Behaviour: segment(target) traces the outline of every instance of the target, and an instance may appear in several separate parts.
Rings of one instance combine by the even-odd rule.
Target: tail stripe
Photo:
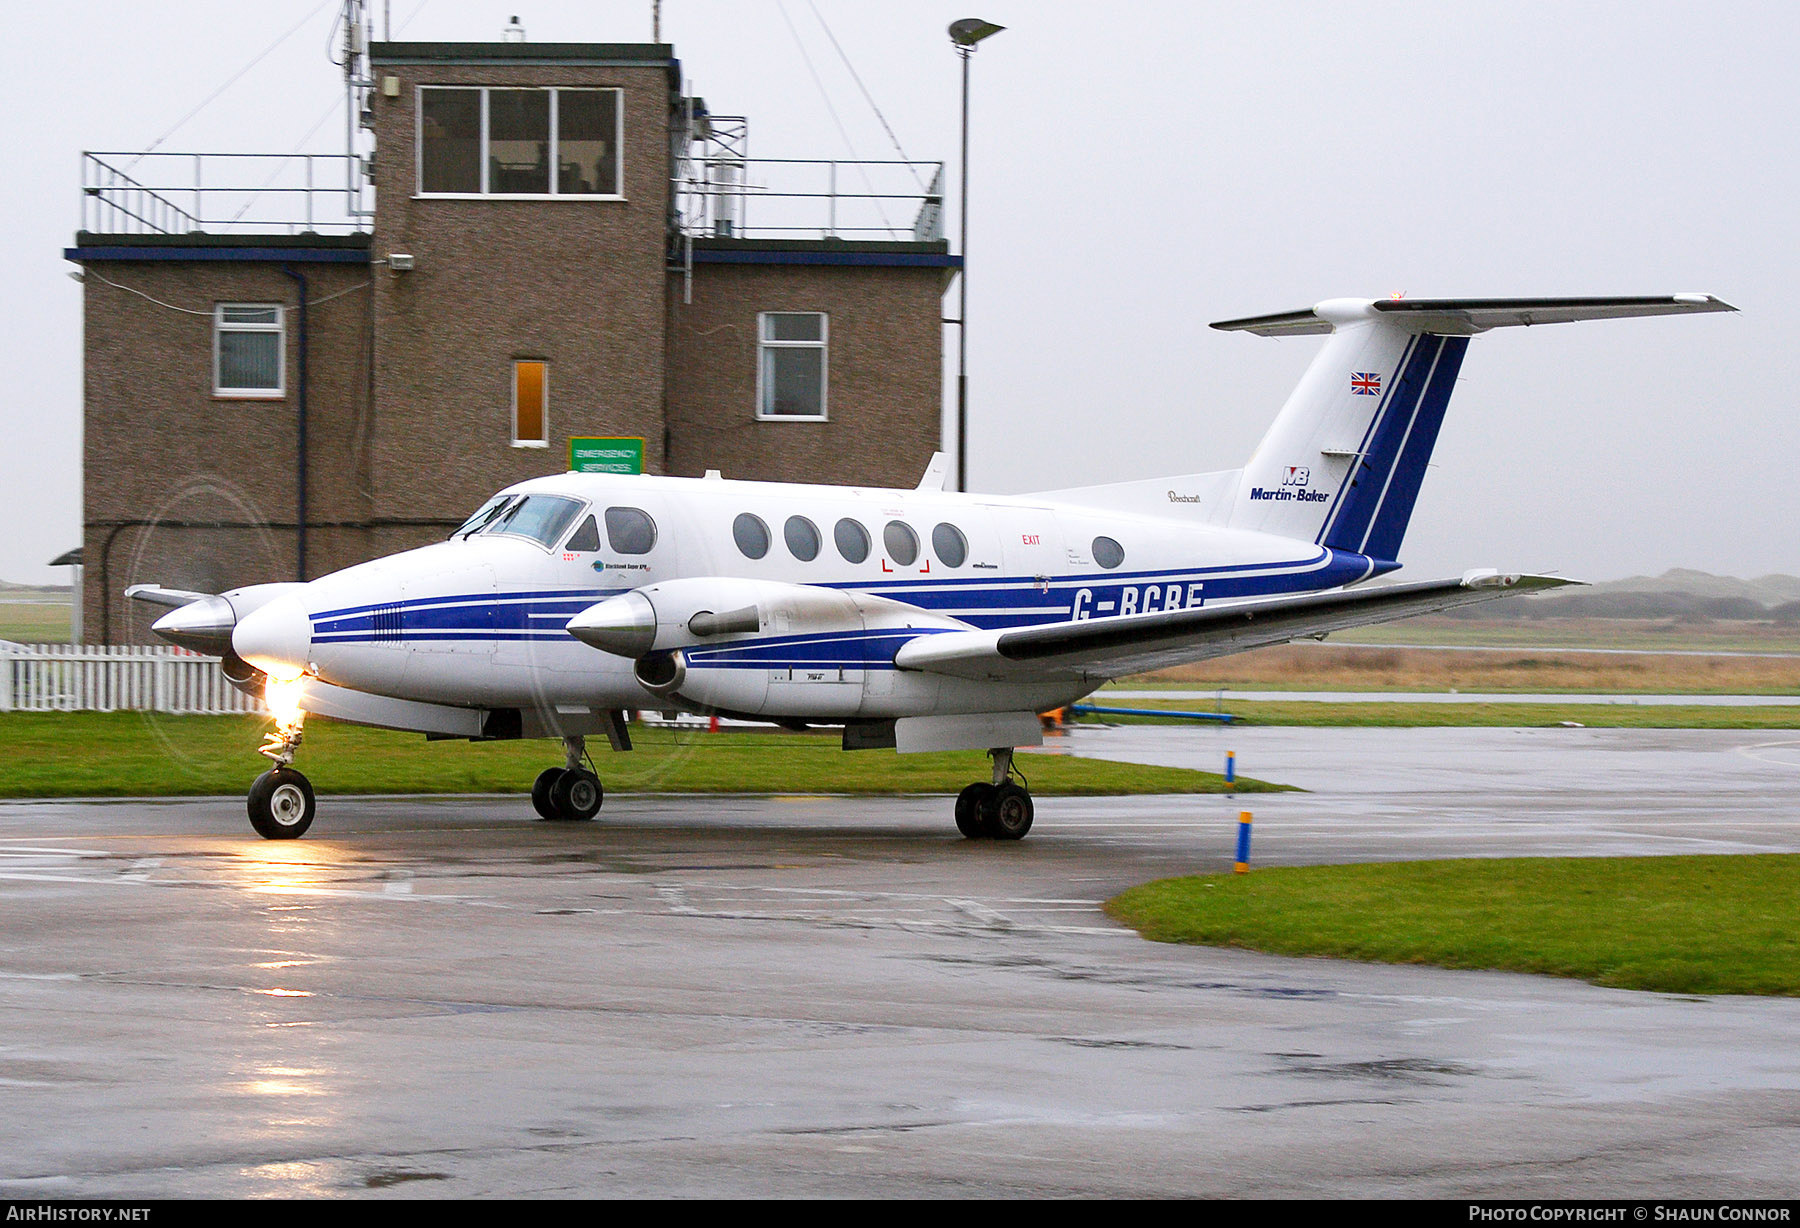
[[[1442,336],[1424,334],[1413,341],[1398,368],[1393,395],[1371,423],[1327,526],[1318,539],[1318,544],[1359,553],[1412,419],[1422,398],[1444,341]]]
[[[1381,512],[1407,452],[1407,446],[1420,419],[1421,411],[1425,411],[1431,398],[1432,382],[1443,359],[1445,338],[1435,337],[1434,352],[1421,384],[1420,394],[1416,401],[1396,444],[1392,462],[1388,466],[1379,491],[1375,498],[1369,522],[1359,546],[1364,545],[1381,521]]]
[[[1466,337],[1441,337],[1440,350],[1420,403],[1410,423],[1362,543],[1362,551],[1380,559],[1395,559],[1413,510],[1455,384],[1468,342]]]
[[[1395,366],[1396,374],[1371,418],[1351,463],[1347,468],[1324,524],[1315,539],[1315,544],[1324,544],[1343,508],[1348,490],[1357,479],[1367,453],[1370,439],[1391,404],[1402,392],[1407,364],[1421,339],[1417,336],[1408,340],[1399,361]]]

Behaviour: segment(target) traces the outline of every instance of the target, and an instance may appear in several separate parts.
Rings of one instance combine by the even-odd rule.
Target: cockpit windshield
[[[534,541],[546,548],[551,548],[562,536],[586,505],[579,500],[551,495],[527,495],[506,508],[480,532],[521,536]]]
[[[489,525],[508,505],[518,498],[517,495],[503,494],[493,498],[483,505],[450,535],[451,539],[470,536]]]

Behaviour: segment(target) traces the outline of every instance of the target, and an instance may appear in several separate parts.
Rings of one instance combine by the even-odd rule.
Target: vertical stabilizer
[[[1330,331],[1330,336],[1246,465],[1232,507],[1220,510],[1229,525],[1305,540],[1390,563],[1395,560],[1459,369],[1468,338],[1416,332],[1404,322],[1379,317],[1367,300],[1333,300],[1306,312],[1215,325],[1279,335]]]

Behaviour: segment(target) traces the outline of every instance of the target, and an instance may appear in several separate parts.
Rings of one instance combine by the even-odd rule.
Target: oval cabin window
[[[1120,543],[1109,537],[1101,536],[1094,539],[1091,549],[1094,560],[1103,568],[1112,569],[1117,568],[1124,560],[1124,551]]]
[[[809,519],[796,515],[788,518],[784,526],[784,537],[788,550],[797,560],[805,562],[813,561],[819,553],[821,541],[818,529]]]
[[[917,560],[919,552],[919,539],[915,531],[908,525],[900,521],[890,521],[885,528],[883,537],[886,550],[890,558],[899,566],[910,566]]]
[[[963,565],[967,557],[967,542],[963,533],[954,525],[947,523],[940,523],[933,529],[932,536],[933,549],[939,561],[948,567],[955,568]]]
[[[871,539],[867,529],[854,519],[846,518],[837,522],[834,531],[834,542],[839,553],[846,561],[855,564],[864,562],[868,557],[871,546]]]
[[[767,554],[770,544],[770,532],[765,522],[753,514],[743,513],[736,517],[733,524],[733,537],[738,548],[746,557],[755,560],[761,559]]]

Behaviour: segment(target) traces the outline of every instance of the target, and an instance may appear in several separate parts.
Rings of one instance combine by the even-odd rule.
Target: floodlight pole
[[[960,252],[961,260],[958,317],[956,321],[959,331],[957,390],[957,488],[959,492],[967,490],[967,379],[966,366],[967,344],[967,283],[970,58],[978,43],[1004,28],[981,19],[965,18],[950,24],[948,33],[962,61]]]
[[[974,49],[973,45],[958,44],[956,48],[962,62],[961,159],[959,223],[960,227],[959,252],[962,262],[959,279],[959,307],[958,311],[959,345],[957,384],[957,491],[967,491],[967,383],[966,364],[967,342],[967,288],[969,125],[970,60]]]

